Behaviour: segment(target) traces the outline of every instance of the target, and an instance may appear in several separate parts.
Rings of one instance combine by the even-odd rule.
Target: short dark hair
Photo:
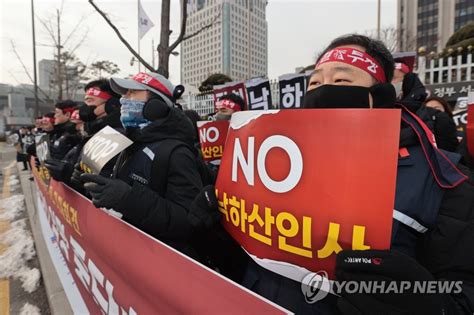
[[[225,100],[230,100],[238,105],[239,105],[241,111],[246,110],[246,107],[244,99],[238,95],[233,93],[229,93],[229,94],[224,95],[218,99],[220,100],[218,101]]]
[[[429,101],[436,101],[440,103],[443,107],[445,111],[448,115],[452,117],[452,111],[451,107],[448,102],[444,99],[440,97],[436,96],[429,96],[424,102],[425,106]]]
[[[52,118],[54,118],[55,114],[54,112],[50,112],[46,113],[43,117]]]
[[[65,101],[60,101],[55,104],[55,108],[57,108],[63,110],[69,108],[76,108],[77,104],[75,101],[69,100],[63,100]]]
[[[364,48],[366,53],[375,59],[380,64],[384,71],[387,82],[391,82],[393,76],[395,63],[391,53],[381,41],[367,37],[367,36],[355,34],[350,34],[341,36],[333,40],[325,50],[321,53],[316,62],[317,63],[322,57],[325,53],[337,47],[348,45],[356,45],[360,46]]]
[[[104,78],[101,78],[90,82],[85,85],[84,90],[85,91],[93,87],[95,87],[99,89],[104,92],[106,92],[111,95],[111,96],[116,98],[120,98],[121,96],[113,91],[108,80]]]

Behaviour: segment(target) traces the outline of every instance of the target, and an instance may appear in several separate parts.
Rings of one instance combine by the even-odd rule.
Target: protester
[[[85,98],[85,104],[88,106],[81,106],[79,110],[80,117],[84,124],[84,130],[88,135],[92,135],[96,133],[106,126],[109,126],[117,130],[124,131],[120,119],[120,95],[113,91],[108,80],[103,78],[101,79],[92,81],[87,84],[84,89],[86,93]]]
[[[76,132],[82,136],[86,135],[85,134],[84,127],[84,122],[81,120],[79,112],[79,109],[75,109],[71,116],[71,121],[75,126],[75,128]]]
[[[219,98],[219,99],[216,103],[216,109],[215,120],[230,120],[233,113],[244,110],[245,108],[245,101],[238,95],[231,93],[223,96]]]
[[[447,101],[440,97],[434,96],[429,96],[425,101],[425,106],[433,108],[439,111],[444,112],[448,114],[448,116],[452,118],[452,111],[451,107]]]
[[[123,128],[120,121],[120,106],[119,95],[112,91],[109,82],[105,79],[100,79],[89,82],[84,88],[85,94],[85,105],[79,106],[73,113],[70,120],[76,124],[76,130],[81,136],[80,141],[66,153],[63,159],[59,160],[55,159],[47,160],[46,164],[51,175],[55,180],[63,182],[71,186],[79,192],[85,194],[82,184],[79,178],[83,172],[80,168],[79,162],[82,149],[87,141],[96,133],[105,127],[109,126],[119,131],[123,132]],[[101,173],[105,176],[111,176],[115,158],[105,165]]]
[[[435,135],[436,141],[438,148],[453,152],[457,149],[459,143],[457,139],[457,131],[456,126],[452,118],[452,113],[450,109],[449,105],[444,99],[434,96],[427,98],[424,104],[426,107],[426,111],[433,123],[433,131]]]
[[[33,136],[30,130],[26,127],[22,127],[17,131],[19,142],[16,144],[17,154],[16,158],[17,162],[22,162],[23,166],[23,171],[27,171],[28,169],[28,156],[27,149],[34,141]]]
[[[419,116],[428,127],[432,130],[435,135],[438,147],[448,151],[455,151],[458,144],[454,123],[450,117],[446,114],[432,110],[432,108],[426,107],[427,101],[425,101],[427,96],[426,89],[416,74],[412,73],[409,67],[400,60],[396,60],[393,79],[391,81],[396,91],[398,101],[409,110]],[[433,98],[431,103],[435,102]]]
[[[86,174],[81,175],[84,186],[92,196],[92,202],[98,207],[112,208],[123,214],[123,219],[131,224],[183,252],[194,255],[189,243],[192,229],[186,218],[190,205],[202,188],[202,184],[197,163],[198,152],[194,149],[195,132],[191,123],[182,111],[173,106],[179,96],[171,82],[159,74],[153,73],[139,73],[131,79],[111,78],[112,89],[123,95],[121,99],[121,121],[126,130],[126,135],[135,143],[120,154],[115,166],[113,179],[98,175]]]
[[[217,202],[214,185],[216,180],[218,169],[218,165],[206,163],[207,167],[201,173],[206,174],[202,184],[209,184],[203,188],[191,205],[188,215],[188,220],[190,224],[196,232],[191,243],[198,255],[198,259],[207,266],[218,271],[225,276],[238,283],[242,281],[248,260],[248,257],[241,247],[218,222],[220,221],[220,214],[209,210],[217,207]],[[244,101],[238,95],[232,94],[234,96],[226,96],[220,99],[217,104],[222,105],[223,100],[235,100],[236,104],[240,104],[236,110],[229,108],[221,108],[217,110],[218,120],[222,119],[226,120],[230,119],[231,114],[239,110],[238,108],[243,108]],[[184,112],[194,124],[196,133],[196,147],[201,153],[201,147],[199,142],[198,131],[196,123],[202,119],[196,111],[186,110]]]
[[[464,174],[454,166],[459,160],[459,155],[451,154],[443,155],[430,140],[430,132],[419,118],[406,109],[402,109],[403,118],[399,148],[404,148],[410,155],[400,158],[397,175],[395,208],[406,220],[393,219],[391,250],[381,251],[370,250],[362,251],[345,250],[339,253],[336,265],[336,276],[338,281],[429,280],[439,279],[454,280],[459,279],[461,269],[464,281],[474,276],[474,253],[468,250],[474,238],[474,231],[468,227],[473,224],[474,187]],[[381,42],[359,35],[348,35],[336,39],[328,46],[317,60],[304,101],[304,108],[394,108],[396,100],[395,89],[390,84],[394,69],[394,63],[390,53]],[[331,295],[316,304],[307,304],[301,290],[301,284],[268,270],[251,261],[243,284],[250,289],[296,313],[335,314],[337,310],[343,314],[377,314],[388,313],[433,314],[473,312],[474,298],[472,281],[463,282],[463,294],[454,295],[440,294],[419,294],[414,299],[412,295],[381,294],[376,296],[369,294],[343,294],[339,297]],[[347,256],[366,258],[381,257],[382,264],[375,266],[344,262]],[[348,57],[350,53],[363,57],[359,59]],[[435,160],[444,162],[434,167]]]
[[[391,82],[395,89],[397,99],[399,103],[403,104],[407,109],[416,114],[419,115],[419,111],[421,107],[427,96],[426,89],[425,87],[417,75],[418,74],[413,73],[407,65],[400,61],[395,63],[394,74],[393,78]]]
[[[39,116],[35,118],[35,127],[33,131],[34,135],[35,134],[42,132],[42,127],[41,129],[42,124],[43,116]]]
[[[76,109],[72,112],[70,120],[75,126],[75,130],[77,135],[78,143],[67,152],[61,160],[52,158],[46,160],[45,165],[48,170],[51,177],[58,181],[64,182],[66,184],[70,185],[71,176],[73,175],[74,166],[78,159],[83,145],[85,136],[84,127],[84,122],[80,119],[79,115],[79,111],[80,110]]]
[[[76,133],[75,125],[70,120],[71,115],[77,105],[74,101],[70,100],[57,102],[55,106],[54,123],[54,129],[50,133],[50,154],[53,159],[61,160],[69,150],[73,147],[80,141],[80,137]]]
[[[42,117],[42,119],[41,128],[43,132],[49,133],[53,132],[55,123],[55,114],[54,112],[50,112],[46,114]]]

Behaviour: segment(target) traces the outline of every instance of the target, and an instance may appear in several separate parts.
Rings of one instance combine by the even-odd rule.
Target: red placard
[[[466,130],[467,146],[469,154],[474,158],[474,105],[474,92],[469,92],[468,97],[468,108],[467,121]]]
[[[336,253],[343,249],[386,249],[390,248],[392,217],[394,202],[400,123],[400,110],[330,109],[318,110],[302,110],[241,112],[233,114],[216,186],[224,226],[238,243],[257,258],[292,264],[314,272],[322,270],[333,276]]]
[[[87,199],[65,185],[52,179],[48,188],[39,178],[39,173],[34,170],[39,196],[39,209],[53,235],[44,235],[46,242],[54,243],[61,253],[61,261],[73,279],[73,286],[78,289],[85,305],[90,314],[238,314],[244,313],[263,314],[287,314],[286,310],[264,299],[214,272],[103,210],[97,208]],[[75,313],[85,313],[76,308]],[[66,292],[69,299],[71,295]]]
[[[219,164],[222,157],[223,152],[228,130],[229,126],[229,121],[201,121],[197,122],[200,143],[203,156],[204,160],[208,162],[213,162]]]

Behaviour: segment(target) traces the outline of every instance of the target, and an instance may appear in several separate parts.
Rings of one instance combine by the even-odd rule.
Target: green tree
[[[107,60],[103,60],[101,61],[97,61],[91,64],[89,67],[90,74],[95,77],[101,77],[106,74],[109,75],[113,75],[119,72],[120,70],[117,64]]]
[[[213,86],[218,85],[224,84],[233,80],[228,76],[224,74],[220,73],[214,73],[216,74],[211,74],[207,79],[202,82],[199,88],[199,91],[204,92],[204,91],[208,91],[213,89]]]
[[[461,47],[466,51],[467,46],[474,46],[474,22],[471,22],[466,25],[451,35],[451,36],[447,42],[446,47],[445,49],[449,49],[451,48],[455,50],[460,47]]]

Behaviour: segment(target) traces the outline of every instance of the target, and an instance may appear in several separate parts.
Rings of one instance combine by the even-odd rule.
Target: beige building
[[[268,66],[267,53],[268,47],[267,40],[268,34],[267,30],[266,13],[267,0],[188,0],[188,17],[186,31],[187,35],[192,34],[218,17],[213,26],[194,37],[185,41],[181,45],[181,82],[198,87],[210,74],[219,73],[224,73],[236,81],[243,80],[258,76],[266,76]]]
[[[443,49],[450,36],[461,27],[474,20],[474,0],[397,0],[397,28],[399,32],[400,39],[398,45],[399,51],[411,51],[423,46],[429,51],[439,51]]]

